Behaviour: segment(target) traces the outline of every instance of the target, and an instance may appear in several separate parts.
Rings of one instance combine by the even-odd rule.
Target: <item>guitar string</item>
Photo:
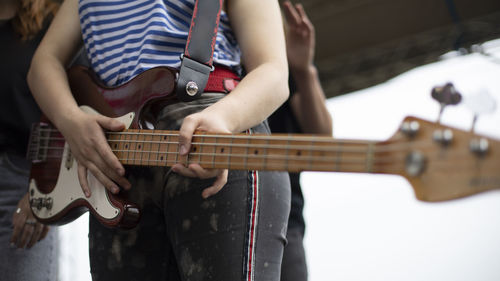
[[[240,157],[246,159],[250,157],[255,158],[260,158],[264,160],[268,159],[269,161],[278,160],[281,158],[288,158],[287,161],[302,161],[302,163],[318,162],[328,162],[342,160],[342,165],[346,165],[346,162],[357,162],[363,164],[369,163],[369,165],[387,165],[391,162],[397,162],[402,160],[395,158],[399,156],[376,156],[376,152],[384,152],[394,151],[401,148],[396,147],[396,145],[402,146],[406,152],[408,145],[388,142],[377,144],[379,145],[390,146],[383,149],[377,148],[372,149],[373,153],[366,149],[358,149],[352,148],[348,149],[342,148],[338,145],[338,141],[333,141],[329,138],[322,143],[336,145],[339,147],[312,147],[308,145],[301,146],[297,145],[289,145],[288,149],[280,145],[258,144],[251,145],[252,149],[264,148],[268,149],[297,150],[304,150],[328,153],[331,152],[343,152],[344,154],[332,158],[327,156],[316,155],[312,158],[305,158],[304,156],[294,157],[299,159],[289,159],[295,156],[288,154],[281,156],[273,155],[272,157],[266,156],[256,156],[232,154],[224,154],[224,156],[217,156],[217,153],[209,154],[209,156],[216,157],[229,157],[234,158]],[[178,142],[127,140],[119,140],[109,140],[112,142],[134,143],[149,144],[151,147],[158,143],[158,149],[161,145],[178,144]],[[194,142],[193,145],[204,146],[214,146],[225,147],[230,144],[220,143],[200,143]],[[233,139],[233,135],[208,135],[206,136],[218,139],[222,138],[227,139]],[[129,150],[115,152],[141,153],[141,158],[144,153],[150,153],[154,151],[137,150],[133,151]],[[360,159],[347,155],[349,153],[360,153],[367,156]],[[421,148],[421,143],[426,141],[414,141],[410,148]],[[140,134],[130,133],[130,135],[141,136],[157,136],[157,134],[150,133]],[[233,144],[233,146],[240,147],[247,149],[249,144]],[[65,149],[62,147],[39,147],[47,150],[55,149]],[[57,137],[53,138],[49,137],[43,139],[54,140],[59,140],[64,141],[64,138]],[[191,151],[190,157],[195,156],[204,157],[200,154]],[[250,135],[240,135],[241,138],[248,141]],[[269,135],[264,135],[261,140],[269,141]],[[360,142],[359,143],[365,145],[376,144],[373,142]],[[138,160],[132,159],[120,159],[123,161],[130,161],[135,162]],[[117,135],[123,132],[109,132]],[[368,159],[369,155],[374,155],[372,160]],[[178,137],[178,134],[170,134],[168,135]],[[166,153],[157,151],[153,153]],[[291,140],[285,137],[284,140]],[[429,160],[428,155],[425,159]],[[463,154],[459,154],[458,156],[463,156]],[[55,159],[59,156],[53,156]],[[178,153],[176,152],[167,152],[170,153]],[[58,130],[50,130],[56,132]],[[469,152],[466,156],[470,156]],[[319,141],[314,142],[319,144]],[[458,155],[455,152],[454,156]],[[347,141],[351,144],[353,142]]]
[[[300,160],[288,163],[288,170],[293,171],[300,171],[304,170],[315,171],[329,171],[352,172],[372,172],[395,174],[402,174],[406,166],[400,164],[405,162],[404,157],[398,157],[399,159],[392,158],[387,163],[381,163],[380,159],[375,158],[370,164],[366,159],[356,162],[347,163],[343,160],[339,165],[335,165],[335,169],[332,168],[333,162],[327,163],[314,163],[314,169],[311,165],[309,169],[304,169],[304,164],[311,162],[307,159],[298,164],[294,162],[300,162]],[[445,158],[439,157],[427,157],[426,162],[433,163],[430,168],[444,172],[455,172],[477,170],[478,166],[471,162],[464,162],[462,158],[457,159]],[[246,166],[240,162],[234,162],[233,158],[233,162],[223,161],[192,161],[186,164],[197,163],[201,165],[207,164],[206,168],[213,167],[217,167],[214,165],[222,165],[222,168],[229,168],[237,166],[251,168],[252,164],[258,166],[254,169],[257,169],[263,165],[246,160]],[[123,164],[141,164],[139,159],[129,158],[121,158],[120,161],[128,161]],[[283,166],[280,167],[275,164],[268,162],[268,169],[280,170],[284,170]],[[169,163],[173,164],[178,163],[172,159],[166,158],[163,166],[169,166]],[[157,160],[150,160],[145,166],[149,165]],[[450,166],[450,162],[461,164]],[[325,162],[323,158],[319,158],[319,162]],[[221,157],[228,158],[226,155]],[[388,170],[394,171],[389,173]],[[162,162],[161,159],[157,161]],[[177,154],[176,152],[170,152]]]
[[[302,150],[298,149],[285,148],[281,147],[276,149],[287,151],[293,153],[274,154],[276,153],[260,154],[262,150],[255,149],[253,153],[226,153],[225,150],[226,146],[221,145],[224,150],[220,150],[212,149],[213,151],[209,153],[203,153],[192,151],[188,154],[191,156],[200,156],[235,157],[251,157],[264,158],[268,157],[281,158],[293,160],[304,159],[307,157],[311,158],[311,155],[303,155]],[[355,158],[365,157],[372,154],[375,159],[391,159],[397,157],[392,155],[384,156],[379,155],[381,151],[375,151],[371,153],[369,149],[363,150],[351,151],[347,151],[340,149],[334,150],[315,150],[323,155],[312,155],[312,159],[330,161],[333,159],[348,157]],[[146,149],[135,148],[117,149],[112,147],[110,151],[118,153],[131,153],[135,154],[139,153],[158,154],[178,154],[177,146],[173,146],[174,149],[169,151],[161,150],[161,145],[158,145],[156,150],[154,145],[150,145],[150,150],[146,150],[147,146],[143,146]],[[65,147],[59,146],[40,146],[39,149],[57,151],[63,151]],[[454,152],[449,154],[456,156],[469,156],[473,153],[469,151],[465,152]],[[239,146],[242,150],[251,151],[255,147]],[[168,144],[179,144],[176,142],[172,142],[168,143],[161,143],[165,146]],[[404,152],[419,152],[412,150],[412,151],[404,150]],[[350,154],[356,153],[359,155],[355,156],[349,155]],[[340,155],[336,152],[341,152],[346,153]],[[327,153],[336,155],[325,155]],[[59,154],[54,157],[60,156],[62,154]],[[200,143],[201,147],[205,145]],[[261,148],[269,148],[264,146]],[[290,159],[292,157],[295,159]]]
[[[347,162],[372,163],[379,165],[392,162],[405,161],[410,153],[420,153],[428,161],[440,161],[443,155],[447,157],[441,161],[450,161],[452,158],[454,161],[471,160],[471,157],[476,157],[476,159],[482,159],[478,156],[467,150],[462,150],[458,152],[453,152],[447,153],[443,150],[441,154],[437,153],[421,152],[417,150],[407,151],[403,156],[390,154],[388,155],[378,152],[370,152],[369,150],[353,152],[334,153],[336,151],[330,151],[327,155],[303,154],[297,155],[296,153],[280,154],[259,154],[247,153],[247,154],[235,152],[230,154],[225,152],[221,153],[217,149],[212,152],[205,152],[201,154],[193,151],[189,153],[190,157],[216,157],[245,158],[251,161],[257,159],[264,161],[276,161],[280,160],[287,161],[301,161],[306,164],[313,162],[333,162],[342,164]],[[150,158],[156,155],[164,155],[166,156],[171,154],[178,155],[177,147],[170,147],[175,149],[168,151],[161,150],[161,146],[156,147],[151,145],[150,150],[143,149],[139,150],[135,149],[111,149],[115,153],[125,153],[132,154],[132,158],[136,154],[140,154],[141,158],[146,152]],[[48,158],[60,158],[65,147],[46,147],[46,152],[41,154]],[[131,161],[136,161],[136,159],[130,158]],[[31,159],[37,158],[32,155]],[[50,153],[56,151],[58,154]]]
[[[361,140],[348,140],[342,139],[334,140],[330,137],[309,135],[292,135],[294,136],[286,135],[265,135],[259,134],[255,135],[235,134],[237,135],[229,134],[203,134],[197,133],[192,137],[212,138],[221,140],[222,139],[230,139],[231,143],[235,139],[241,139],[246,141],[250,138],[252,140],[260,140],[268,142],[285,141],[290,141],[290,140],[302,142],[310,142],[328,144],[343,144],[347,143],[349,145],[377,143],[377,145],[385,145],[398,139],[405,138],[404,135],[397,135],[385,142],[377,142]],[[133,136],[137,139],[141,136],[177,137],[178,139],[179,135],[176,131],[162,130],[152,130],[130,129],[126,131],[114,132],[104,132],[108,135],[116,135],[121,136],[126,135]],[[57,129],[48,128],[50,129],[39,129],[40,132],[59,133]],[[62,138],[56,138],[59,140],[65,140]]]
[[[299,141],[332,142],[333,138],[319,135],[292,135],[294,136],[275,134],[271,135],[257,134],[250,135],[244,134],[206,134],[196,133],[193,137],[198,137],[222,139],[239,139],[246,140],[250,138],[254,140],[264,140],[285,141],[293,139]],[[113,132],[108,131],[104,133],[107,135],[128,136],[148,136],[171,137],[178,137],[179,135],[177,131],[161,130],[149,130],[143,131],[131,129],[127,131]],[[370,141],[358,140],[343,140],[339,139],[334,142],[364,143],[368,142]],[[40,132],[55,133],[61,133],[56,129],[41,129]],[[63,140],[65,139],[61,138],[59,139]]]
[[[440,144],[433,143],[429,144],[427,140],[420,140],[409,143],[394,143],[390,141],[378,143],[374,142],[352,143],[349,140],[347,144],[341,144],[337,141],[330,140],[329,142],[314,141],[314,147],[312,144],[289,144],[284,147],[283,144],[259,143],[229,143],[215,142],[217,143],[206,142],[202,143],[198,142],[193,142],[192,145],[208,147],[212,146],[221,147],[240,147],[245,148],[249,147],[256,148],[277,149],[286,150],[304,150],[316,152],[324,152],[363,153],[367,153],[368,149],[364,148],[371,145],[375,146],[370,151],[377,152],[384,152],[405,151],[410,148],[412,149],[432,147]],[[142,140],[129,140],[123,139],[116,140],[112,139],[107,142],[111,144],[120,143],[132,144],[171,145],[176,145],[179,143],[175,141],[170,141],[154,140],[150,141]],[[64,138],[41,137],[40,139],[48,142],[53,141],[64,141]],[[57,147],[47,146],[39,146],[43,149],[52,149]],[[275,141],[271,139],[270,142]],[[197,135],[193,137],[199,137]],[[245,138],[247,141],[249,138]],[[362,145],[364,147],[358,147]]]
[[[362,172],[375,173],[402,174],[406,167],[400,163],[390,163],[383,165],[372,164],[370,168],[366,163],[361,163],[343,164],[334,168],[331,163],[319,164],[315,164],[314,168],[308,169],[302,164],[293,163],[289,163],[286,170],[291,171],[320,171],[343,172]],[[465,163],[465,165],[450,165],[448,161],[433,162],[434,164],[430,167],[436,172],[444,173],[445,172],[449,172],[458,173],[464,171],[470,172],[476,170],[481,173],[487,172],[489,171],[483,169],[477,170],[478,167],[472,163]],[[259,170],[262,164],[247,162],[246,167],[244,162],[237,162],[217,161],[219,162],[206,161],[198,162],[194,161],[186,164],[191,164],[196,163],[202,165],[207,164],[206,168],[216,168],[216,165],[221,165],[221,168],[227,168],[231,169],[235,167],[239,169],[252,169]],[[285,166],[271,163],[266,163],[266,170],[272,170],[285,171],[284,167]],[[136,162],[128,160],[124,165],[137,165],[148,166],[148,164],[144,164],[137,160]],[[167,161],[166,160],[163,165],[153,165],[156,166],[170,166],[176,163],[174,160]],[[123,159],[119,159],[120,161],[124,161]]]
[[[348,149],[344,148],[346,146],[341,146],[334,142],[335,147],[325,147],[327,146],[313,147],[310,145],[305,145],[301,146],[297,145],[289,145],[286,149],[281,145],[258,144],[233,144],[233,146],[245,148],[247,151],[249,146],[253,149],[263,148],[270,149],[278,149],[288,151],[296,151],[296,153],[303,150],[325,153],[344,153],[334,159],[350,157],[347,154],[358,153],[365,155],[373,153],[376,154],[381,152],[402,151],[408,151],[408,148],[415,149],[420,149],[425,148],[422,144],[428,145],[426,141],[422,140],[420,141],[416,141],[411,145],[400,144],[398,143],[395,144],[388,142],[380,144],[372,143],[363,143],[364,146],[375,145],[390,146],[383,148],[377,148],[369,149],[352,147]],[[177,145],[179,142],[163,141],[151,141],[129,140],[110,140],[114,143],[120,142],[129,144],[134,143],[138,143],[153,146],[157,144],[159,149],[163,145],[171,145],[169,144]],[[221,143],[202,143],[194,142],[193,146],[212,146],[212,147],[216,146],[224,148],[231,144]],[[39,149],[55,150],[60,149],[60,150],[64,149],[63,147],[39,146]],[[140,150],[142,151],[135,151],[127,150],[124,152],[137,153],[147,153],[148,151]],[[395,156],[376,156],[376,159],[387,158],[392,158]],[[62,138],[57,138],[57,140],[65,140]],[[291,154],[289,153],[283,157],[289,156]],[[324,158],[323,156],[314,155],[316,156]],[[196,155],[191,152],[190,155]],[[49,141],[53,139],[49,137]],[[154,152],[159,154],[159,151]]]
[[[339,158],[332,158],[326,159],[323,157],[317,157],[313,159],[303,158],[290,160],[288,164],[290,168],[299,167],[297,170],[307,170],[309,169],[303,169],[304,164],[312,164],[316,169],[323,170],[346,170],[350,168],[354,169],[354,165],[362,165],[362,169],[355,169],[358,170],[377,170],[377,168],[387,168],[394,166],[401,168],[401,163],[406,161],[405,157],[384,157],[383,159],[375,158],[371,161],[367,160],[367,158],[363,159],[353,160],[351,157],[350,162],[343,158],[341,163],[335,163]],[[265,159],[266,155],[252,156],[250,160],[245,156],[224,155],[222,156],[214,156],[217,158],[233,158],[231,162],[225,161],[190,161],[189,163],[207,164],[207,166],[215,165],[234,166],[243,165],[239,162],[233,162],[238,158],[247,158],[247,167],[251,165],[248,164],[258,165],[263,162],[252,163],[252,161]],[[455,153],[453,159],[449,157],[445,159],[441,157],[426,157],[426,161],[433,163],[432,167],[439,168],[439,163],[445,163],[445,167],[449,167],[449,161],[460,163],[463,158],[455,159],[457,155]],[[170,162],[173,164],[177,162],[167,157],[166,159],[150,160],[145,161],[147,165],[155,162],[168,164]],[[142,160],[134,158],[119,158],[120,161],[135,164],[141,164]],[[333,163],[340,164],[338,165],[344,169],[331,169]],[[271,162],[275,159],[271,159],[267,161],[268,165],[281,165]],[[473,163],[467,166],[469,169],[478,168]],[[177,155],[177,152],[163,152],[162,154],[173,154]],[[211,157],[215,155],[208,153],[208,157]],[[49,158],[62,158],[54,156]],[[456,164],[452,170],[456,170]],[[140,154],[145,152],[136,152]],[[284,157],[276,156],[283,159]]]
[[[401,163],[395,162],[388,163],[381,165],[375,163],[370,166],[364,162],[346,164],[342,164],[333,168],[332,163],[315,164],[313,169],[304,169],[304,163],[288,163],[288,169],[284,169],[284,165],[277,164],[266,162],[266,170],[293,171],[320,171],[343,172],[363,172],[376,173],[399,174],[403,174],[403,171],[406,171],[406,165],[401,165]],[[428,166],[424,165],[424,169],[431,169],[435,172],[443,173],[450,172],[456,173],[465,172],[470,172],[475,170],[479,173],[489,173],[489,171],[485,169],[478,169],[479,166],[469,162],[460,163],[459,165],[450,165],[451,160],[445,160],[438,158],[437,161],[431,159],[432,165]],[[258,170],[263,164],[247,162],[246,166],[244,162],[234,162],[220,161],[216,162],[208,161],[204,161],[198,162],[194,161],[186,164],[191,164],[196,163],[201,165],[208,164],[205,168],[218,167],[214,165],[222,165],[220,168],[245,167],[242,169],[252,169],[252,163],[255,170]],[[170,166],[178,162],[171,160],[167,160],[163,166]],[[130,161],[124,164],[140,165],[140,163],[134,163]]]
[[[202,153],[193,152],[189,153],[190,157],[210,157],[239,158],[246,158],[250,160],[270,160],[268,161],[277,160],[300,161],[334,161],[342,157],[335,157],[316,155],[312,157],[308,156],[286,155],[265,154],[261,154],[255,155],[255,154],[221,153],[214,152],[212,153],[206,152]],[[128,150],[112,149],[112,152],[116,153],[141,154],[150,154],[169,157],[173,155],[178,155],[178,151],[159,151],[149,150],[151,151],[143,150]],[[64,148],[58,147],[50,150],[61,152],[55,155],[51,154],[46,155],[49,158],[60,158],[62,154]],[[365,161],[362,155],[358,157],[349,157],[353,160],[350,161]],[[124,158],[123,160],[137,161],[137,159],[133,158]]]

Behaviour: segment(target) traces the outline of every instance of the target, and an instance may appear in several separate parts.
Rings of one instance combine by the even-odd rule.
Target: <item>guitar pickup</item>
[[[52,209],[53,203],[53,199],[50,197],[46,198],[34,198],[30,200],[30,204],[32,208],[36,208],[36,209],[40,210],[43,208],[47,208],[47,210],[48,210]]]

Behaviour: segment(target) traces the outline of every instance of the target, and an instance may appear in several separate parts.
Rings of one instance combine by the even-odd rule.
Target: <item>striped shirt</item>
[[[186,42],[189,31],[195,0],[79,0],[79,13],[82,36],[89,60],[93,69],[101,80],[108,86],[117,86],[125,83],[144,71],[157,66],[168,66],[176,68],[180,68],[180,54],[184,52]],[[239,65],[241,54],[226,13],[222,10],[214,54],[214,63],[229,66]]]

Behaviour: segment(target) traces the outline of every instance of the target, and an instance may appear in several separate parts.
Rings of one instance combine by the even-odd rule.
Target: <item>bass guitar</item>
[[[500,188],[500,141],[413,117],[405,117],[398,131],[388,140],[380,141],[350,140],[319,136],[274,134],[270,135],[195,133],[190,153],[184,157],[178,156],[178,131],[152,130],[149,124],[154,124],[154,113],[166,103],[176,102],[173,93],[175,72],[168,68],[157,68],[146,71],[128,83],[118,88],[107,88],[99,84],[90,71],[81,67],[73,67],[68,74],[73,93],[85,112],[113,117],[126,124],[126,130],[119,132],[106,132],[109,145],[123,165],[152,166],[171,166],[176,163],[198,163],[205,168],[219,168],[239,170],[272,170],[293,172],[310,171],[351,172],[401,175],[409,181],[418,199],[431,202],[449,200]],[[46,121],[33,126],[29,148],[29,155],[32,161],[29,189],[31,208],[37,219],[46,224],[62,224],[72,221],[88,209],[105,226],[129,228],[136,225],[140,217],[140,210],[136,204],[120,196],[108,192],[89,172],[88,179],[92,194],[90,198],[86,198],[79,184],[77,176],[77,164],[61,134]]]

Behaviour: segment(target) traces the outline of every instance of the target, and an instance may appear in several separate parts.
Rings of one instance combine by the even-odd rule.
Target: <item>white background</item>
[[[414,196],[412,187],[403,178],[395,176],[337,173],[303,173],[302,182],[306,203],[305,214],[307,226],[305,242],[311,280],[402,281],[500,281],[500,191],[496,190],[453,201],[440,203],[427,203],[418,201]],[[334,120],[334,137],[348,139],[384,140],[394,133],[405,116],[412,115],[433,121],[437,119],[440,106],[429,97],[432,86],[453,82],[466,101],[479,91],[488,91],[500,104],[500,39],[484,45],[487,51],[495,55],[497,59],[477,54],[458,56],[453,53],[447,54],[442,61],[415,69],[378,86],[328,100],[328,106]],[[88,218],[84,216],[77,221],[60,229],[61,245],[60,269],[62,281],[89,281],[87,230]],[[447,125],[469,130],[472,123],[472,112],[463,104],[445,109],[442,122]],[[478,133],[500,138],[500,109],[480,117],[476,127]]]
[[[412,188],[404,178],[395,176],[336,173],[305,173],[302,178],[306,207],[305,212],[307,227],[305,242],[310,272],[310,280],[407,281],[500,281],[500,189],[453,201],[441,203],[426,203],[418,201],[414,196]],[[488,50],[496,54],[497,60],[477,54],[458,57],[448,54],[446,60],[415,69],[381,85],[329,100],[328,107],[333,116],[335,138],[385,140],[394,133],[405,116],[412,115],[433,121],[438,118],[439,106],[429,95],[433,86],[452,81],[464,97],[464,102],[457,106],[445,109],[442,120],[444,124],[467,130],[471,128],[473,114],[464,103],[478,91],[487,90],[500,104],[500,40],[488,44]],[[492,114],[481,116],[476,125],[478,133],[496,136],[500,140],[500,110],[496,109]]]

